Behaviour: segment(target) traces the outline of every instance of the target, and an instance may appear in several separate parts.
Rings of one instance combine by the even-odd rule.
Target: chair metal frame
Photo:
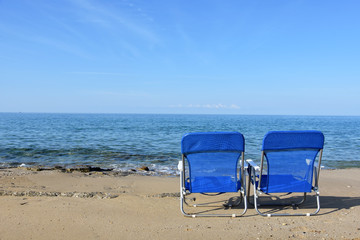
[[[296,213],[290,214],[286,213],[270,214],[264,213],[259,210],[259,206],[290,206],[287,204],[272,204],[264,205],[266,204],[261,205],[258,201],[260,200],[260,195],[264,193],[260,190],[265,155],[265,151],[262,150],[260,167],[255,164],[251,159],[247,160],[246,161],[248,165],[248,182],[249,180],[248,189],[248,193],[250,193],[250,184],[253,184],[254,197],[254,201],[252,204],[250,201],[250,197],[248,194],[248,200],[249,204],[254,205],[255,209],[259,215],[268,217],[275,216],[309,216],[316,215],[320,210],[320,196],[318,183],[320,174],[321,164],[323,149],[319,149],[318,156],[319,156],[318,161],[318,167],[314,166],[313,175],[314,173],[312,192],[315,192],[317,207],[315,211],[311,213]],[[294,204],[289,204],[292,205],[299,205],[305,202],[306,198],[306,192],[304,192],[304,196],[302,200],[298,203]],[[258,187],[256,187],[256,182],[258,182]]]
[[[184,216],[189,217],[194,217],[192,218],[199,217],[239,217],[245,214],[247,210],[247,206],[246,183],[246,178],[244,174],[245,173],[244,168],[244,162],[245,164],[244,155],[244,150],[241,153],[241,160],[240,156],[237,162],[237,166],[236,175],[240,174],[239,175],[239,180],[241,185],[239,190],[240,196],[240,205],[243,200],[244,204],[244,208],[243,212],[239,214],[235,213],[229,214],[207,214],[191,213],[187,213],[184,209],[184,204],[191,207],[197,207],[204,206],[211,207],[210,205],[215,202],[200,204],[194,204],[191,206],[186,200],[186,196],[191,194],[191,192],[187,190],[185,186],[185,182],[187,181],[187,177],[185,175],[185,170],[187,158],[186,159],[186,154],[182,154],[182,159],[183,160],[179,161],[178,168],[180,172],[180,209]],[[228,207],[230,208],[233,206],[229,205]],[[211,195],[209,194],[202,193],[206,195]],[[238,166],[240,161],[240,167]]]

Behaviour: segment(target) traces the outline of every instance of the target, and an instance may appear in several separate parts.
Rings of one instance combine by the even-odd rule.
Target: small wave
[[[24,166],[28,167],[35,166],[43,166],[52,167],[57,166],[70,167],[78,165],[86,165],[107,168],[113,168],[119,171],[130,171],[134,169],[137,169],[142,166],[147,166],[153,172],[161,174],[177,174],[175,168],[180,157],[176,154],[153,153],[151,154],[139,154],[129,153],[112,149],[103,149],[81,148],[59,149],[24,148],[8,148],[4,149],[0,149],[0,167],[15,167]]]

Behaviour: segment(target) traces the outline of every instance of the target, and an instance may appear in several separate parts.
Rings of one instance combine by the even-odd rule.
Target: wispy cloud
[[[161,41],[158,35],[154,29],[154,21],[151,17],[146,15],[145,11],[135,5],[136,4],[118,1],[99,1],[75,0],[71,2],[76,10],[76,21],[81,25],[85,26],[85,29],[93,29],[104,37],[99,40],[107,50],[109,54],[117,55],[118,54],[125,54],[125,55],[135,59],[143,57],[143,50],[151,49],[155,46],[159,45]],[[110,50],[106,48],[107,45],[114,45]]]
[[[71,53],[71,54],[85,58],[89,58],[90,56],[87,51],[85,51],[81,48],[76,45],[77,44],[72,44],[65,41],[57,40],[56,39],[45,36],[30,36],[29,35],[28,40],[33,42],[36,43],[44,45],[42,46],[47,46],[60,50],[64,52]]]
[[[124,91],[98,90],[94,91],[90,90],[86,90],[81,93],[95,97],[99,97],[115,99],[122,99],[127,98],[125,99],[132,98],[147,98],[152,96],[149,93],[141,91],[134,91],[130,90]]]
[[[87,71],[77,71],[73,72],[66,72],[70,74],[88,75],[106,75],[123,76],[130,76],[130,75],[114,72],[103,72]]]
[[[147,16],[145,11],[134,4],[123,2],[77,0],[71,0],[61,2],[59,7],[55,2],[48,2],[39,6],[31,1],[26,4],[32,14],[19,15],[12,18],[24,24],[18,24],[14,21],[4,21],[0,22],[0,28],[1,32],[5,31],[6,35],[24,41],[37,45],[35,47],[42,46],[49,47],[53,50],[64,52],[87,59],[92,59],[100,53],[104,53],[104,55],[122,56],[127,55],[134,58],[141,57],[143,48],[150,49],[154,46],[160,43],[160,39],[154,30],[154,22],[151,18],[151,16]],[[32,15],[38,15],[34,18]]]
[[[220,104],[192,104],[184,105],[180,104],[176,105],[172,105],[169,107],[174,108],[193,108],[210,109],[240,109],[240,107],[238,105],[234,104],[229,104],[229,105],[218,103]]]
[[[72,2],[79,8],[84,10],[83,15],[83,20],[93,24],[97,24],[110,29],[117,30],[122,27],[146,41],[150,42],[154,44],[158,42],[158,38],[156,34],[147,26],[145,22],[139,20],[136,15],[126,15],[124,11],[118,8],[114,11],[111,7],[104,4],[97,3],[86,0],[79,0]],[[136,10],[139,14],[139,16],[143,16],[144,14],[142,9],[136,7]],[[134,4],[128,4],[127,8],[135,8]],[[152,22],[151,18],[147,16],[148,22]]]

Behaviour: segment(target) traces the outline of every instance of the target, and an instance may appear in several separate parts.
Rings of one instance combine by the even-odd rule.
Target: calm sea
[[[262,139],[269,130],[321,130],[325,136],[325,144],[322,164],[327,168],[341,168],[360,167],[360,117],[306,116],[266,116],[244,115],[175,115],[137,114],[55,114],[15,113],[0,113],[0,167],[12,167],[22,165],[60,166],[69,167],[80,165],[87,165],[124,170],[147,166],[154,172],[176,174],[177,162],[181,159],[180,142],[183,135],[189,132],[214,131],[238,131],[244,134],[246,145],[245,159],[251,158],[259,162]]]

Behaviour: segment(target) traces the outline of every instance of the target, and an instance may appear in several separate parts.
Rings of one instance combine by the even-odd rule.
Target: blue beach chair
[[[207,132],[203,133],[191,133],[187,134],[183,137],[181,142],[182,160],[179,164],[181,186],[180,193],[180,204],[181,212],[186,216],[196,217],[197,216],[228,216],[235,217],[243,215],[247,211],[246,186],[246,180],[244,176],[244,138],[242,134],[237,132]],[[232,192],[240,192],[240,200],[243,196],[244,206],[244,211],[240,214],[189,214],[184,211],[184,203],[190,206],[186,201],[186,196],[193,193],[199,193],[207,195],[212,195]],[[232,207],[227,204],[223,206]],[[238,161],[241,161],[240,166]],[[199,206],[199,204],[193,206]],[[202,204],[204,206],[208,204]]]
[[[302,216],[308,216],[317,214],[320,209],[320,204],[318,186],[319,173],[324,142],[324,135],[318,131],[271,131],[266,134],[263,140],[261,160],[260,167],[256,165],[253,161],[247,160],[248,165],[249,179],[248,193],[250,189],[250,181],[254,187],[254,205],[257,212],[263,216],[287,216],[291,215]],[[306,198],[306,193],[315,192],[317,204],[317,208],[313,213],[277,214],[263,213],[259,210],[259,206],[265,206],[260,204],[260,195],[265,194],[302,193],[304,194],[301,201],[291,205],[294,207],[304,202]],[[319,154],[318,166],[314,168],[316,159]],[[280,204],[268,204],[279,206]],[[263,162],[266,157],[266,164]]]

